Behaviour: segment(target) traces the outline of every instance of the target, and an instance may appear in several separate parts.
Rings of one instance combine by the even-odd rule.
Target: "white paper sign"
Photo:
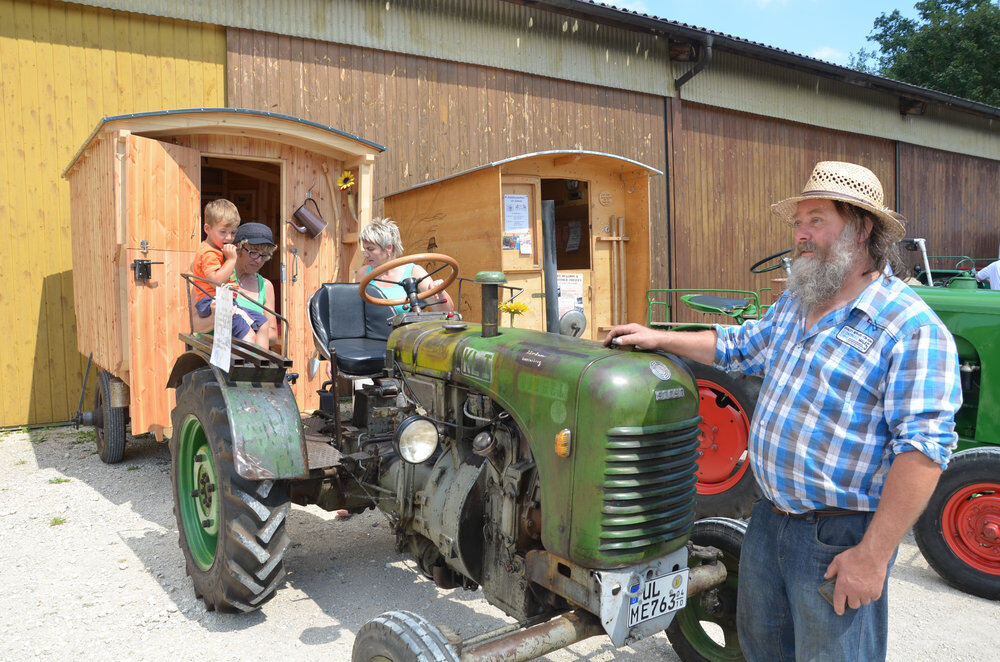
[[[522,194],[504,194],[504,229],[505,233],[522,233],[530,230],[529,203],[529,196]]]
[[[228,284],[217,288],[215,299],[215,322],[211,360],[212,364],[229,373],[231,366],[233,302],[232,291]]]
[[[577,310],[584,311],[583,298],[583,274],[573,273],[557,273],[558,297],[558,313],[560,317],[570,310]]]
[[[569,229],[566,250],[568,252],[578,251],[580,245],[582,232],[581,223],[580,221],[570,221],[568,231]]]
[[[524,234],[519,236],[518,241],[519,251],[521,255],[532,255],[532,238],[530,234]]]

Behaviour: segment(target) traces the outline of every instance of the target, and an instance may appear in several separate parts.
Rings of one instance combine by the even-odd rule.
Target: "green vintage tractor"
[[[1000,598],[1000,332],[1000,292],[982,288],[970,270],[974,263],[970,258],[958,257],[950,268],[932,270],[923,239],[909,239],[902,242],[905,248],[919,253],[921,258],[914,269],[914,276],[921,284],[912,287],[940,317],[954,337],[959,356],[963,404],[956,417],[956,430],[959,436],[958,448],[943,474],[927,508],[914,527],[916,542],[927,561],[948,583],[968,593],[995,600]]]
[[[517,620],[519,625],[463,641],[449,638],[422,617],[403,610],[382,614],[362,627],[355,638],[353,660],[528,660],[593,635],[606,634],[620,647],[664,629],[683,660],[741,660],[735,627],[737,568],[744,523],[720,517],[695,522],[698,403],[694,378],[681,362],[668,355],[605,348],[598,343],[530,330],[498,329],[497,306],[503,274],[483,272],[474,279],[482,288],[482,324],[467,323],[447,313],[422,311],[434,289],[419,296],[414,278],[402,282],[412,311],[388,318],[367,281],[380,276],[385,264],[359,284],[328,283],[311,298],[310,309],[317,351],[331,363],[333,375],[321,394],[321,410],[302,421],[288,384],[290,364],[282,357],[235,341],[229,371],[210,364],[211,337],[183,335],[191,350],[177,361],[168,385],[178,390],[171,443],[173,489],[180,542],[196,592],[210,610],[247,611],[260,607],[282,585],[284,553],[290,543],[285,521],[291,502],[356,513],[377,507],[391,519],[399,551],[410,554],[424,575],[442,587],[481,588],[486,599]],[[372,378],[353,394],[353,411],[341,412],[337,382],[341,375]],[[458,272],[451,258],[428,253],[410,259],[448,261],[454,266],[445,287]]]

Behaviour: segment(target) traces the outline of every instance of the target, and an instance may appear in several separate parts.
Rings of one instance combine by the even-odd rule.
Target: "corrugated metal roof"
[[[908,96],[921,100],[945,105],[993,118],[1000,118],[1000,108],[885,77],[869,74],[783,49],[727,34],[591,0],[536,0],[537,5],[574,15],[578,15],[597,20],[604,20],[650,31],[655,34],[698,40],[702,40],[707,36],[713,37],[713,49],[728,50],[742,55],[806,70],[814,74],[835,77],[851,84]]]

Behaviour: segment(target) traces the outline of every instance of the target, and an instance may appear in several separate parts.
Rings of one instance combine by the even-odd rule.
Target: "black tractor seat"
[[[317,349],[324,358],[334,361],[338,372],[354,377],[369,377],[380,374],[384,366],[387,341],[391,328],[388,322],[394,314],[392,307],[368,304],[360,296],[357,283],[324,283],[312,296],[309,301],[310,321]],[[378,289],[370,284],[366,292],[374,298],[385,298]]]

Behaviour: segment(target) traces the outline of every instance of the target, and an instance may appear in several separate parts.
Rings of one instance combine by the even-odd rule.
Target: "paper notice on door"
[[[522,194],[504,194],[504,233],[510,233],[519,234],[530,231],[529,196]]]
[[[560,317],[569,311],[574,309],[584,311],[583,292],[583,274],[573,273],[557,273],[558,299],[558,313]]]
[[[232,291],[228,284],[216,288],[215,321],[211,359],[211,364],[216,366],[222,370],[229,372],[231,365],[233,303]]]
[[[530,234],[519,235],[518,242],[519,251],[521,255],[532,255],[532,238]]]
[[[581,240],[582,232],[581,221],[570,221],[568,228],[568,237],[566,247],[566,251],[569,252],[577,251],[579,249]]]

